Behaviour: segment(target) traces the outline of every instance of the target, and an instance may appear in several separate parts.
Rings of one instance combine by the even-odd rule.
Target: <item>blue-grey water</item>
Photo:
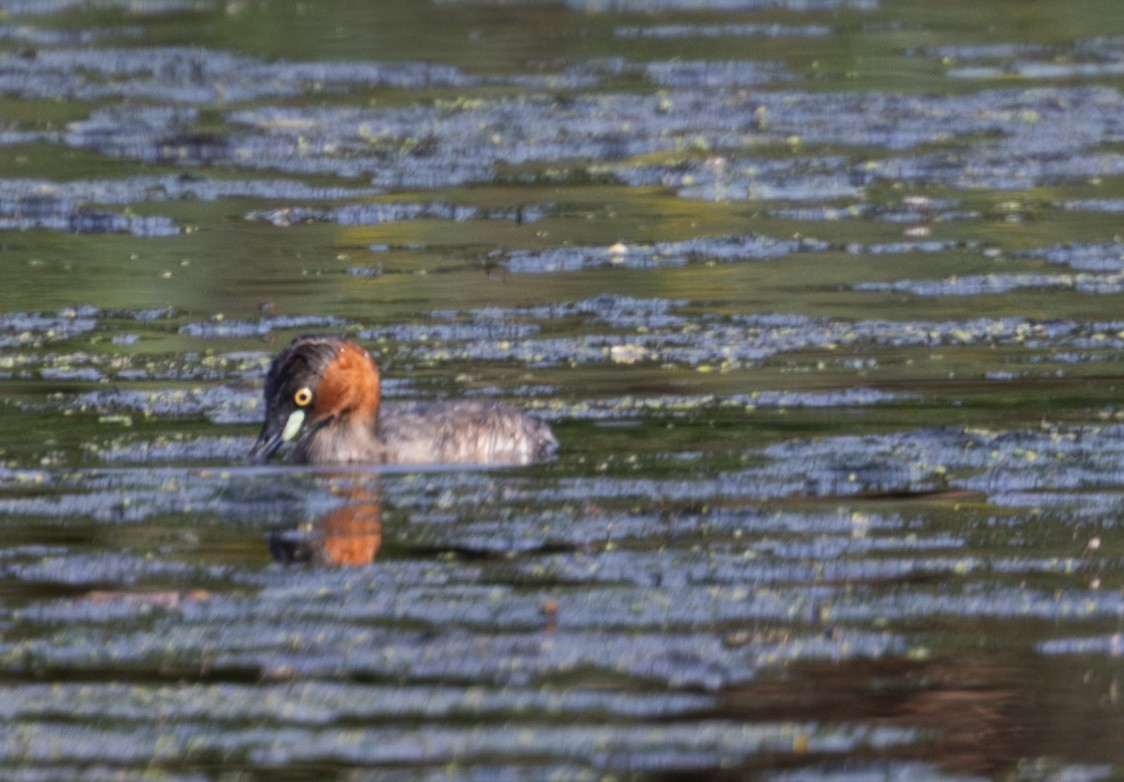
[[[816,0],[279,3],[262,0],[2,0],[0,21],[0,778],[15,780],[717,779],[808,780],[934,779],[1101,780],[1123,775],[1124,341],[1124,7],[1116,0],[1079,3]],[[248,462],[267,362],[294,334],[344,332],[377,354],[389,399],[501,398],[550,421],[562,445],[555,461],[517,469],[313,469]]]

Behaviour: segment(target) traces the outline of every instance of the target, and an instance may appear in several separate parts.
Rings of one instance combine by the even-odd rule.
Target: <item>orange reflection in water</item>
[[[376,487],[372,489],[352,489],[341,493],[349,502],[316,519],[302,525],[297,530],[272,534],[269,538],[270,552],[276,560],[283,562],[301,562],[327,565],[350,566],[371,564],[375,559],[382,544],[382,510],[380,490]]]

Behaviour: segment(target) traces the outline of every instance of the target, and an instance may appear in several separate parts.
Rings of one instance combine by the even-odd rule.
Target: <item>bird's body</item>
[[[296,338],[271,364],[265,385],[266,419],[250,455],[266,459],[286,441],[296,441],[291,458],[298,463],[323,464],[351,463],[501,465],[529,464],[550,457],[558,445],[547,424],[501,403],[490,400],[466,400],[426,403],[382,403],[379,371],[368,351],[341,337],[308,335]]]

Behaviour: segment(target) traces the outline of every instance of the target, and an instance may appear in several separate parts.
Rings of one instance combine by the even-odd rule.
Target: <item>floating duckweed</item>
[[[833,30],[897,35],[895,11],[870,0],[572,2],[548,9],[552,35],[606,50],[514,67],[450,49],[454,62],[357,62],[310,55],[303,62],[194,47],[144,45],[152,13],[190,26],[210,22],[213,2],[99,3],[127,21],[111,29],[47,30],[81,2],[12,0],[4,12],[32,20],[1,26],[0,88],[16,108],[0,137],[29,177],[0,180],[0,220],[13,267],[11,301],[43,311],[0,313],[6,439],[1,467],[0,648],[6,679],[0,717],[15,732],[0,763],[15,778],[200,778],[225,763],[265,778],[283,769],[468,778],[620,776],[1002,776],[1026,747],[991,746],[985,772],[946,760],[966,735],[1038,736],[1041,713],[1101,721],[1048,767],[1060,775],[1110,776],[1111,728],[1122,609],[1118,574],[1124,407],[1114,401],[1124,324],[1113,312],[1124,259],[1110,223],[1120,207],[1120,37],[1045,42],[960,44],[947,25],[925,25],[935,46],[890,52],[900,66],[849,75],[826,39],[804,73],[733,51],[782,52]],[[298,331],[345,331],[378,348],[388,401],[467,394],[503,397],[550,419],[563,446],[557,461],[518,470],[381,469],[349,465],[327,472],[245,459],[261,420],[261,382],[272,354]],[[468,42],[499,42],[523,11],[506,5],[501,14],[473,11]],[[79,172],[109,166],[116,174],[58,182],[42,173],[42,149]],[[125,260],[118,290],[83,289],[109,258]],[[330,565],[333,544],[358,541],[366,565]],[[878,718],[853,720],[840,704],[868,702],[878,693]],[[110,309],[104,303],[156,297],[178,308]],[[255,3],[226,6],[238,29],[257,16]],[[231,280],[272,299],[261,312]],[[230,234],[251,258],[228,265]],[[665,59],[673,47],[711,59]],[[489,59],[528,47],[487,46]]]

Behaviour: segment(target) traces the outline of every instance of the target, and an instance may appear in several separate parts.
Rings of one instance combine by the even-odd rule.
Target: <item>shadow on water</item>
[[[1118,724],[1099,726],[1091,735],[1075,736],[1074,725],[1087,725],[1091,716],[1078,693],[1090,682],[1034,682],[1046,672],[1017,658],[958,656],[954,659],[859,661],[842,664],[797,666],[774,680],[722,692],[716,709],[705,716],[754,723],[801,723],[813,714],[819,723],[895,727],[909,732],[914,740],[863,747],[849,764],[846,774],[896,777],[903,774],[924,777],[949,774],[988,778],[1004,777],[1029,757],[1064,754],[1075,740],[1087,745],[1089,753],[1084,760],[1098,774],[1106,772],[1117,756],[1115,733]],[[737,779],[779,770],[778,777],[836,774],[837,758],[829,751],[813,751],[808,735],[797,730],[788,749],[776,749],[769,757],[727,767],[717,766],[704,770],[707,777]],[[650,773],[643,778],[666,780],[693,778],[700,769]],[[1048,718],[1041,712],[1048,702]]]

